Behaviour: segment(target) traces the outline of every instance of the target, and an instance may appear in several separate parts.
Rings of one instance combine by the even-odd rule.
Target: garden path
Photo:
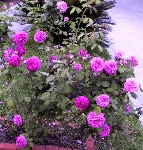
[[[109,14],[112,18],[114,22],[115,20],[116,25],[113,26],[113,28],[112,32],[109,33],[108,38],[111,39],[113,44],[111,44],[110,51],[113,56],[114,56],[115,53],[121,50],[122,51],[124,51],[125,55],[128,56],[133,55],[138,59],[139,63],[139,65],[135,68],[135,72],[136,78],[139,82],[140,83],[142,88],[143,88],[143,0],[116,0],[116,6],[108,11]],[[143,93],[139,92],[137,93],[138,97],[136,100],[132,99],[132,104],[133,102],[134,107],[142,107],[143,105]],[[141,116],[140,119],[142,122],[143,125],[143,116]]]

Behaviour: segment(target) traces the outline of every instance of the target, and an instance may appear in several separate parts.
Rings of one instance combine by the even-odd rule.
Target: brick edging
[[[81,149],[69,148],[61,147],[50,145],[46,145],[46,146],[34,144],[33,148],[31,149],[34,150],[79,150]],[[15,144],[5,143],[0,143],[0,150],[20,150]],[[86,140],[86,149],[84,150],[95,150],[94,145],[94,144],[93,140],[91,136],[89,136]],[[75,124],[71,123],[69,123],[69,126],[74,127],[75,127]],[[2,117],[0,117],[0,121],[2,121],[5,119]],[[59,125],[60,123],[61,122],[56,122],[56,125]]]

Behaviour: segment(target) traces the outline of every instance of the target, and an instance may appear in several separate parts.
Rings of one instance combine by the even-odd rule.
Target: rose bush
[[[16,138],[16,145],[20,148],[27,148],[34,143],[44,143],[45,137],[49,134],[53,133],[58,134],[54,129],[49,126],[52,122],[60,121],[61,132],[66,134],[71,133],[81,135],[84,139],[90,135],[100,141],[105,138],[104,143],[109,144],[108,138],[118,138],[122,136],[126,140],[131,136],[125,131],[130,128],[125,120],[126,116],[133,112],[130,107],[129,93],[134,99],[136,96],[136,92],[140,89],[140,85],[134,78],[134,68],[139,62],[132,56],[129,58],[124,58],[121,52],[117,54],[112,61],[105,48],[106,47],[101,47],[103,38],[100,35],[104,34],[94,22],[92,16],[90,17],[88,10],[92,10],[97,16],[96,11],[98,12],[97,1],[88,1],[82,0],[78,1],[79,8],[75,1],[59,1],[55,0],[46,2],[42,1],[37,1],[39,2],[24,0],[25,4],[28,8],[33,10],[33,12],[28,12],[28,16],[33,16],[34,14],[37,20],[39,14],[42,14],[46,16],[46,20],[40,20],[41,22],[35,23],[36,19],[31,19],[33,24],[32,30],[28,33],[23,31],[14,34],[12,39],[9,39],[10,45],[8,48],[2,47],[2,52],[4,68],[3,69],[0,78],[0,97],[8,107],[6,117],[12,121],[15,129],[13,134]],[[33,50],[32,56],[28,56],[29,50],[28,43],[31,32],[34,32],[32,39],[32,44],[37,45],[37,49]],[[68,130],[68,123],[74,123],[80,125],[76,128]],[[81,16],[74,21],[73,13]],[[35,56],[35,51],[38,50],[42,54],[39,56]],[[66,24],[64,18],[67,15],[69,19]],[[56,42],[61,35],[59,44],[55,43],[54,38]],[[99,1],[102,6],[104,1]],[[47,25],[42,22],[47,20]],[[65,25],[69,28],[62,29]],[[36,5],[40,4],[40,8]],[[57,37],[53,35],[55,33]]]

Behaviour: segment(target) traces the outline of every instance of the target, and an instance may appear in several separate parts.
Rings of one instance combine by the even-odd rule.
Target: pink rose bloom
[[[64,17],[64,21],[69,21],[69,17]]]
[[[16,146],[20,148],[24,148],[27,144],[27,142],[26,138],[22,135],[21,135],[17,137],[16,140]]]
[[[41,67],[41,63],[39,58],[35,56],[33,56],[29,58],[26,60],[26,68],[30,71],[34,72],[39,70]]]
[[[125,80],[127,81],[124,83],[124,91],[132,93],[137,92],[139,89],[139,85],[135,78],[130,78]]]
[[[10,5],[10,7],[14,6],[14,3],[11,2],[9,5]]]
[[[21,59],[17,54],[13,54],[9,59],[9,62],[10,66],[15,67],[16,67],[20,66],[21,60]]]
[[[2,10],[6,10],[7,9],[7,5],[5,4],[3,4],[2,9]]]
[[[13,120],[14,124],[18,126],[22,125],[22,117],[20,115],[16,114],[15,114],[13,118]]]
[[[26,43],[28,40],[28,34],[26,32],[22,31],[21,32],[17,32],[13,37],[13,39],[14,43],[18,45],[22,45],[26,44]]]
[[[136,58],[134,57],[136,56],[130,56],[128,60],[130,61],[130,66],[133,67],[138,65],[138,62]]]
[[[78,53],[78,56],[82,57],[83,60],[86,60],[91,56],[89,55],[87,50],[84,50],[80,49]]]
[[[124,53],[125,52],[120,51],[115,54],[115,59],[118,60],[119,60],[123,57]]]
[[[57,9],[59,9],[60,13],[62,13],[66,12],[67,8],[67,3],[63,1],[58,1],[56,5],[57,5]]]
[[[120,61],[120,65],[127,65],[127,58],[121,58]]]
[[[116,73],[117,69],[117,63],[113,60],[107,60],[109,61],[105,61],[105,64],[104,69],[106,73],[110,75],[114,75]]]
[[[59,59],[54,55],[50,57],[49,61],[53,63],[55,61]]]
[[[129,105],[127,103],[126,108],[126,114],[129,114],[131,111],[131,109]]]
[[[34,40],[38,43],[40,43],[45,41],[47,37],[46,32],[42,31],[37,31],[34,36]]]
[[[71,59],[75,56],[72,54],[67,54],[66,57],[67,59]]]
[[[5,61],[9,61],[9,59],[12,55],[13,53],[14,55],[14,50],[10,48],[9,48],[5,50],[4,53],[3,57]]]
[[[103,94],[99,95],[96,99],[96,101],[97,105],[103,107],[107,107],[109,104],[110,100],[109,96],[105,94]]]
[[[79,71],[83,70],[82,69],[82,68],[81,64],[77,63],[76,62],[73,66],[74,70]]]
[[[98,57],[94,57],[90,62],[90,66],[93,72],[96,73],[101,72],[102,71],[104,67],[104,63],[103,59]]]
[[[15,50],[17,53],[19,57],[20,55],[20,57],[24,55],[25,55],[26,51],[26,48],[22,45],[17,45],[19,46],[16,46]]]
[[[94,128],[99,128],[104,125],[105,121],[104,114],[103,113],[97,114],[94,112],[90,112],[87,117],[87,119],[88,125]]]
[[[108,124],[105,124],[103,127],[101,132],[99,132],[99,135],[103,138],[109,136],[110,132],[110,128]]]
[[[88,98],[87,98],[84,96],[80,96],[76,98],[75,102],[75,106],[80,110],[84,110],[89,106],[89,102]]]

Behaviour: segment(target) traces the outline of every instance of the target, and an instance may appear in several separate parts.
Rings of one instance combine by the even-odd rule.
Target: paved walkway
[[[120,50],[124,52],[126,56],[134,55],[138,60],[139,61],[139,65],[135,68],[136,79],[138,80],[142,87],[143,89],[143,0],[116,0],[116,7],[108,11],[110,16],[112,17],[113,21],[115,21],[116,25],[113,26],[113,30],[112,31],[109,35],[109,39],[113,39],[112,41],[113,43],[110,48],[111,54],[113,54],[113,55]],[[139,107],[143,106],[143,93],[139,92],[138,93],[138,99],[134,100],[135,99],[132,99],[133,105]],[[143,116],[139,119],[142,121],[143,121]]]

